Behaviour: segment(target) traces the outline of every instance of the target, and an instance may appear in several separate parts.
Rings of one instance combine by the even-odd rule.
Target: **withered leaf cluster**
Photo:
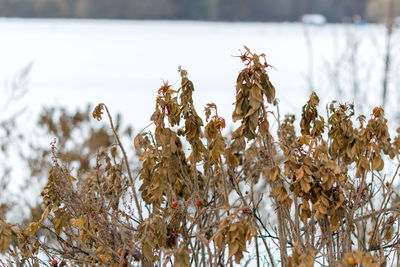
[[[53,145],[53,166],[43,193],[44,211],[39,219],[23,228],[0,221],[0,252],[8,254],[11,261],[27,261],[36,264],[39,250],[51,258],[57,257],[70,265],[141,266],[169,265],[180,266],[217,266],[240,264],[250,257],[260,265],[263,258],[272,266],[314,266],[321,264],[332,266],[384,266],[389,258],[398,261],[399,242],[398,221],[400,197],[395,189],[399,168],[400,136],[391,139],[383,108],[374,108],[369,118],[360,115],[357,124],[353,105],[333,102],[329,105],[326,118],[319,113],[319,99],[316,93],[312,93],[307,103],[303,106],[298,127],[295,115],[286,115],[282,121],[274,110],[277,105],[276,93],[267,73],[268,65],[265,54],[257,55],[244,46],[245,51],[239,56],[245,66],[236,79],[236,99],[232,116],[237,126],[229,137],[224,135],[225,119],[219,116],[217,106],[211,102],[204,109],[204,119],[196,111],[193,99],[194,85],[185,70],[179,69],[181,84],[177,90],[164,81],[158,92],[150,130],[143,129],[133,140],[140,162],[139,166],[132,166],[128,158],[108,110],[104,104],[98,105],[93,112],[93,118],[100,120],[106,111],[115,141],[97,154],[95,166],[88,168],[75,177]]]

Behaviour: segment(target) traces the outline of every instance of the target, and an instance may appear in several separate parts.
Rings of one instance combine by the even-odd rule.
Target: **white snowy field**
[[[242,67],[240,60],[234,56],[238,55],[244,44],[256,53],[266,53],[268,62],[277,69],[270,69],[270,76],[277,89],[277,96],[280,100],[282,113],[299,112],[311,90],[309,84],[310,77],[316,91],[326,101],[347,96],[348,101],[353,101],[352,89],[354,73],[350,63],[352,59],[360,68],[356,70],[361,92],[377,95],[372,98],[375,105],[380,105],[380,96],[385,40],[385,28],[378,25],[359,26],[347,25],[306,26],[295,23],[228,23],[153,21],[64,20],[10,19],[0,19],[0,82],[7,80],[29,63],[34,63],[29,76],[29,91],[21,105],[28,104],[32,120],[42,105],[60,105],[72,108],[103,102],[114,112],[122,112],[125,119],[139,129],[148,124],[153,109],[156,92],[163,80],[169,80],[175,88],[179,87],[178,65],[188,70],[189,76],[195,84],[195,101],[198,111],[202,111],[205,104],[214,101],[219,107],[220,113],[230,122],[236,76]],[[395,89],[399,71],[399,60],[394,55],[391,90]],[[398,53],[400,44],[396,47],[397,33],[395,33],[393,47]],[[359,47],[355,53],[351,53],[352,42]],[[364,94],[357,94],[356,99],[361,100]],[[339,95],[333,88],[339,89]]]

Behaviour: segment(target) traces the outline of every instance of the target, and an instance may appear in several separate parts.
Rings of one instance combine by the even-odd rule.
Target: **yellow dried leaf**
[[[302,179],[304,175],[304,171],[303,167],[298,168],[295,172],[296,180],[297,181],[298,181]]]
[[[321,203],[318,207],[318,210],[321,214],[326,215],[328,211],[327,212],[327,208],[323,205]]]
[[[300,213],[300,218],[303,223],[306,223],[307,221],[308,216],[304,209],[302,209]]]
[[[238,242],[234,242],[230,244],[229,245],[229,258],[236,254],[239,250],[240,247]]]
[[[147,259],[151,260],[153,258],[153,254],[152,247],[146,242],[145,242],[142,247],[143,256]]]
[[[303,192],[308,193],[311,189],[311,188],[310,184],[303,179],[301,180],[300,181],[301,188]]]
[[[373,170],[380,171],[383,169],[384,165],[384,163],[382,159],[379,155],[376,155],[373,159],[372,166]]]
[[[274,166],[270,169],[269,176],[269,180],[272,182],[274,182],[278,180],[280,172],[280,170],[279,166]]]
[[[324,206],[329,206],[330,203],[329,202],[328,198],[327,198],[323,195],[322,194],[320,199]]]
[[[359,167],[360,165],[363,169],[368,171],[370,168],[370,164],[368,160],[365,156],[361,156],[363,157],[360,157],[359,162]]]
[[[261,135],[266,136],[269,132],[269,124],[268,120],[264,120],[260,123],[259,128],[259,130]]]
[[[231,152],[233,151],[229,149],[228,151],[227,149],[227,152],[226,159],[229,165],[233,167],[231,168],[236,168],[238,166],[239,162],[238,158]]]

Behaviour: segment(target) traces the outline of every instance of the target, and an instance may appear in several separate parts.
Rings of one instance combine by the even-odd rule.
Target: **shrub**
[[[278,108],[275,113],[271,108],[278,107],[274,87],[268,78],[266,56],[254,54],[246,47],[240,58],[246,67],[239,73],[236,83],[236,100],[232,118],[239,125],[228,138],[223,135],[225,120],[219,116],[217,106],[211,103],[205,107],[205,123],[195,109],[192,97],[194,86],[185,70],[180,69],[181,87],[176,91],[166,82],[159,88],[152,120],[152,130],[139,133],[134,140],[134,145],[139,154],[141,163],[138,169],[131,166],[106,104],[99,104],[93,112],[93,117],[101,121],[106,114],[115,137],[115,143],[97,154],[95,167],[75,178],[57,154],[56,143],[52,145],[53,165],[43,192],[44,211],[40,220],[30,223],[24,228],[0,222],[0,253],[5,254],[10,262],[38,265],[45,255],[59,266],[70,265],[88,266],[92,265],[127,266],[138,264],[145,266],[190,266],[217,266],[243,263],[247,252],[260,265],[264,258],[272,266],[313,266],[317,264],[333,266],[382,266],[398,259],[398,195],[394,188],[400,166],[397,162],[400,149],[400,137],[391,140],[383,109],[376,106],[367,122],[365,116],[360,116],[356,125],[353,106],[334,102],[328,106],[326,119],[318,113],[319,98],[314,92],[303,107],[297,134],[294,115],[288,115],[281,121]]]

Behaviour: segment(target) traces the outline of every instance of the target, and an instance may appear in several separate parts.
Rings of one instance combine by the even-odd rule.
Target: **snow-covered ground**
[[[310,75],[315,89],[325,100],[336,98],[330,76],[340,76],[344,85],[342,89],[347,91],[351,81],[348,55],[352,39],[360,46],[355,58],[358,64],[369,71],[374,68],[375,74],[358,71],[361,79],[360,90],[380,95],[380,80],[382,76],[382,59],[384,55],[384,27],[376,25],[360,26],[344,25],[306,26],[294,23],[225,23],[156,21],[58,20],[0,19],[0,82],[5,80],[32,61],[33,67],[29,77],[29,91],[25,101],[29,104],[30,114],[35,114],[41,105],[84,106],[88,103],[105,102],[111,110],[123,112],[125,118],[137,129],[147,125],[153,109],[156,92],[163,80],[169,80],[175,87],[179,87],[178,65],[186,69],[196,86],[195,101],[200,112],[207,103],[213,101],[218,105],[221,113],[229,123],[235,94],[234,89],[236,76],[242,67],[240,60],[235,57],[244,44],[257,53],[266,53],[268,62],[276,68],[269,71],[277,90],[277,95],[281,102],[282,113],[299,111],[310,92],[308,84]],[[399,73],[398,59],[392,69]],[[339,75],[329,70],[339,69]],[[365,86],[365,75],[370,75]]]

